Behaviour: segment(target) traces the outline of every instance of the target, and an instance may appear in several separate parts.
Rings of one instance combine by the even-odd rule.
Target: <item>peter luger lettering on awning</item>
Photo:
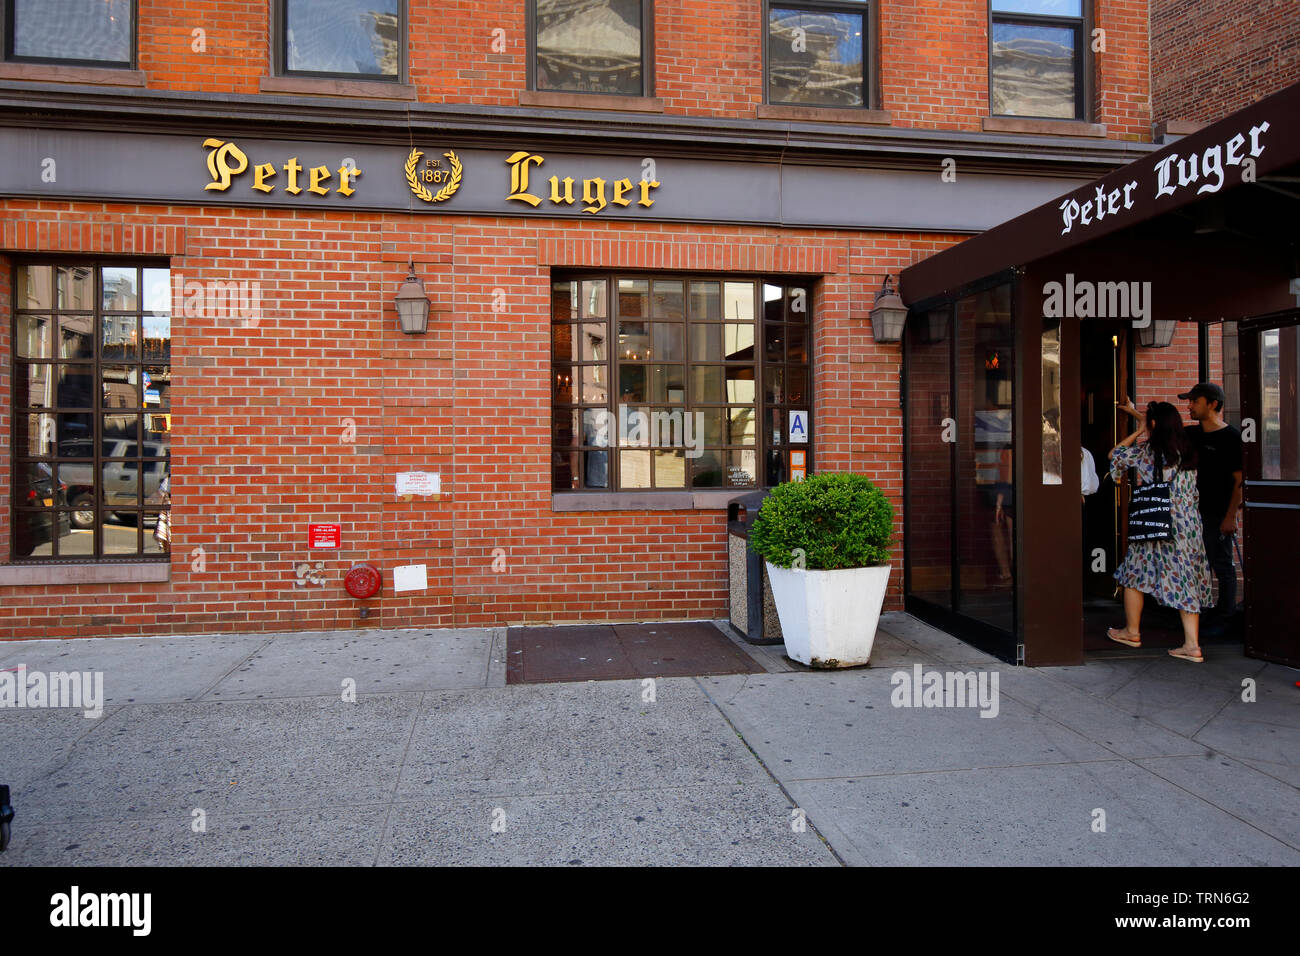
[[[1230,137],[1225,143],[1209,146],[1201,152],[1182,155],[1175,151],[1154,164],[1151,170],[1155,185],[1154,198],[1173,196],[1180,190],[1199,185],[1195,192],[1200,194],[1217,192],[1226,184],[1229,170],[1239,170],[1240,182],[1254,182],[1254,158],[1260,156],[1266,148],[1261,142],[1261,136],[1271,127],[1267,120],[1249,129],[1248,134],[1238,133]],[[1120,214],[1134,207],[1133,192],[1141,186],[1139,180],[1135,179],[1125,184],[1109,190],[1104,186],[1093,186],[1095,195],[1082,201],[1073,197],[1060,202],[1063,223],[1062,236],[1076,227],[1084,228],[1109,216]],[[1243,152],[1248,140],[1249,152]]]

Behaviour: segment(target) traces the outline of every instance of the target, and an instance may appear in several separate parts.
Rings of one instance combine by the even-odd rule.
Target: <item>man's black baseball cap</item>
[[[1216,402],[1221,405],[1226,405],[1226,395],[1219,385],[1209,382],[1195,384],[1187,393],[1178,394],[1178,398],[1186,400],[1203,397],[1212,402]]]

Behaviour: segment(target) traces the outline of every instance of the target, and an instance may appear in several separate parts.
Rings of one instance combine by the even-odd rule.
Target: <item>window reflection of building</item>
[[[536,89],[541,90],[564,90],[639,95],[643,94],[641,0],[536,0]]]
[[[1062,39],[1048,39],[1026,33],[1027,28],[1011,25],[995,25],[992,56],[993,74],[993,113],[999,115],[1057,118],[1073,118],[1075,114],[1075,74],[1071,32],[1067,30],[1051,30]]]
[[[136,309],[138,301],[134,278],[134,270],[128,275],[112,275],[116,270],[106,270],[104,278],[104,300],[103,307],[105,311],[126,311]]]
[[[864,107],[864,13],[819,13],[773,7],[769,17],[768,69],[769,101],[773,103],[805,104],[838,107]]]
[[[289,71],[389,77],[397,78],[399,71],[401,32],[397,0],[287,0],[285,16],[285,66]]]
[[[99,64],[128,65],[131,59],[133,16],[131,0],[13,0],[7,3],[12,50],[15,56],[55,60],[93,61]]]
[[[1083,0],[992,0],[990,34],[991,45],[990,80],[991,112],[995,115],[1075,119],[1084,117],[1079,87],[1083,73],[1078,59],[1086,55],[1086,40],[1083,29],[1085,9]]]

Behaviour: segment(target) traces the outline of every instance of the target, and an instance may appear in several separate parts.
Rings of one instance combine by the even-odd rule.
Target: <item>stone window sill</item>
[[[522,107],[539,107],[557,109],[582,109],[652,113],[664,113],[664,103],[662,99],[651,97],[640,97],[604,94],[577,93],[560,91],[520,91],[518,104]]]
[[[557,492],[552,495],[552,511],[557,512],[628,511],[669,511],[712,510],[725,511],[729,502],[756,489],[737,488],[731,489],[690,491],[585,493]]]
[[[982,131],[1044,135],[1088,137],[1104,138],[1107,133],[1106,125],[1073,120],[1041,118],[1029,118],[1000,116],[982,118]]]
[[[259,91],[263,93],[379,99],[408,100],[413,101],[417,98],[414,86],[389,81],[308,77],[282,77],[262,76],[259,82]]]
[[[1167,143],[1187,135],[1198,132],[1205,124],[1193,121],[1179,120],[1165,120],[1155,125],[1153,132],[1154,143],[1162,144]]]
[[[152,562],[63,564],[43,563],[0,565],[0,586],[26,586],[168,582],[170,578],[170,561],[153,561]]]
[[[127,69],[102,67],[70,66],[55,64],[15,63],[0,63],[0,80],[141,87],[145,86],[146,76],[143,71]]]
[[[892,125],[892,114],[883,110],[834,108],[773,104],[764,104],[757,107],[756,118],[764,120],[777,120],[803,122],[823,122],[862,125],[887,126]]]

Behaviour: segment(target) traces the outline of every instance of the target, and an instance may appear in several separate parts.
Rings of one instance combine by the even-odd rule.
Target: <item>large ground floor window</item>
[[[169,539],[169,507],[171,287],[169,269],[126,263],[43,261],[17,264],[13,278],[13,332],[11,557],[15,559],[120,559],[165,555]]]
[[[551,306],[553,487],[557,490],[623,491],[763,487],[777,484],[811,466],[810,290],[806,286],[762,278],[674,275],[587,274],[553,277]]]

